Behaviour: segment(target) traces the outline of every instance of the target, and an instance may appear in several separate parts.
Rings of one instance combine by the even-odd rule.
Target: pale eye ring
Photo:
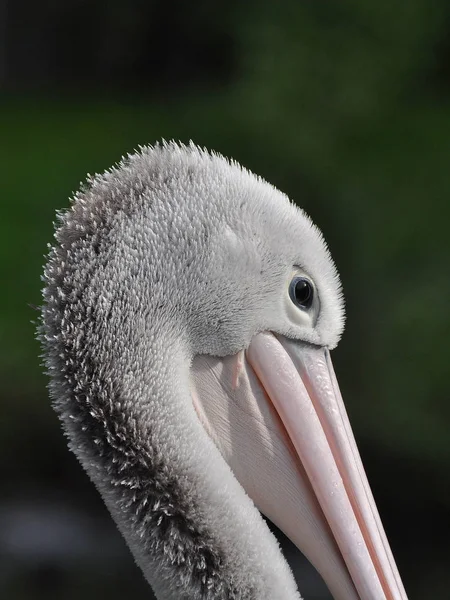
[[[314,287],[311,281],[306,276],[295,276],[291,281],[289,287],[289,295],[293,303],[302,310],[308,310],[312,307],[314,300]]]

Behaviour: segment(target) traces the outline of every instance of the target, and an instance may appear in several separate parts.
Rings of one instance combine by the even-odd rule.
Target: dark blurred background
[[[0,597],[9,599],[150,598],[149,590],[92,485],[69,451],[49,402],[34,332],[46,244],[52,240],[52,221],[87,173],[102,171],[139,145],[165,139],[192,140],[238,160],[289,194],[323,230],[342,275],[348,310],[347,331],[333,358],[343,394],[380,511],[411,600],[450,598],[450,405],[449,401],[450,263],[450,3],[446,0],[393,3],[387,0],[174,1],[74,0],[55,1],[0,0],[0,237],[2,280],[0,299]],[[286,550],[306,600],[321,600],[330,597],[313,571],[287,543]]]

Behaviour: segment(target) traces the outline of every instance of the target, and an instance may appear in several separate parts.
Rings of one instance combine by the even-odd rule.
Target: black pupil
[[[299,278],[293,281],[293,289],[295,301],[296,304],[303,308],[308,308],[312,305],[313,295],[313,291],[311,283],[307,279]]]

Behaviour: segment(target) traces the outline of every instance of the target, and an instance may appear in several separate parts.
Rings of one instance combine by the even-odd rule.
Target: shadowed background
[[[310,214],[324,232],[341,274],[347,302],[347,331],[333,358],[348,411],[385,527],[411,600],[450,597],[450,493],[449,312],[450,210],[450,4],[445,0],[412,0],[397,6],[387,0],[224,1],[206,2],[115,0],[110,2],[70,0],[33,3],[28,0],[0,0],[0,261],[1,269],[0,320],[0,473],[0,596],[9,599],[150,598],[149,590],[93,486],[69,451],[49,402],[32,321],[39,315],[30,305],[40,305],[41,270],[56,210],[64,207],[86,173],[101,172],[139,145],[170,138],[196,142],[232,157],[279,187]],[[321,581],[287,541],[282,542],[306,600],[330,598]]]

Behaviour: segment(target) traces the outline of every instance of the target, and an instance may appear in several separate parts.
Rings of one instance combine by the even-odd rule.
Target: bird
[[[52,400],[71,449],[93,482],[158,600],[298,600],[302,597],[287,563],[262,514],[280,528],[315,566],[336,600],[403,600],[407,597],[368,484],[329,355],[343,334],[345,315],[341,281],[322,233],[302,209],[280,191],[233,160],[195,145],[166,141],[139,148],[104,173],[90,176],[73,197],[69,209],[58,213],[54,238],[44,269],[43,303],[38,331]]]

